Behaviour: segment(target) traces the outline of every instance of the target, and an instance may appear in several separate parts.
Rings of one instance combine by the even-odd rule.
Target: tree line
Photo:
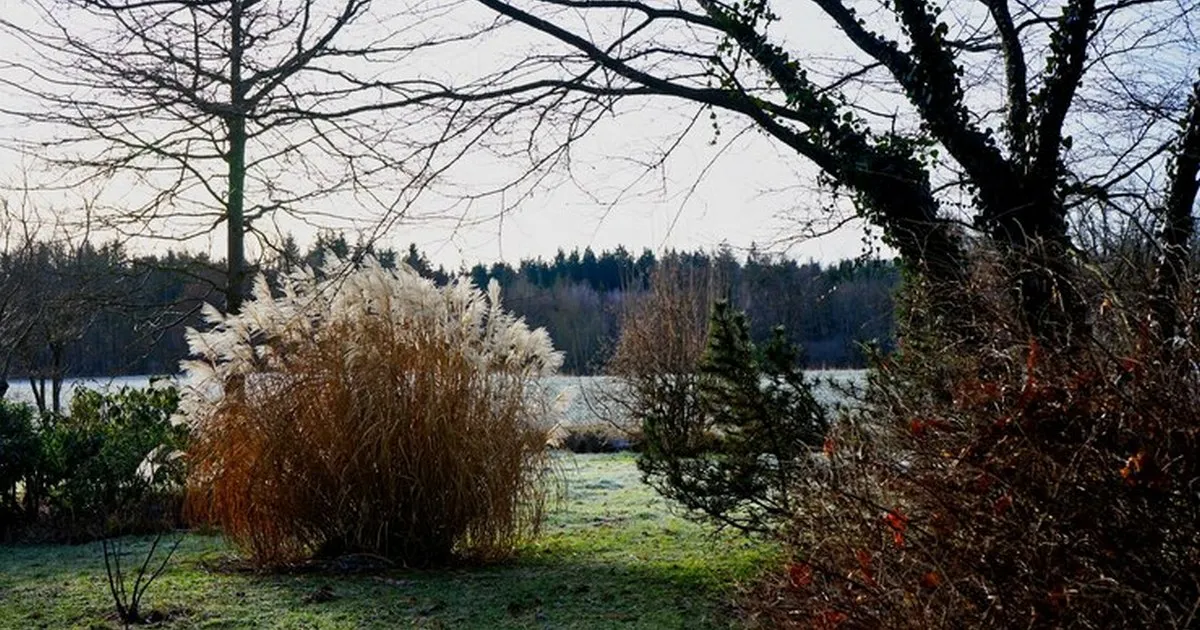
[[[343,234],[326,233],[305,250],[290,239],[253,269],[269,278],[303,267],[319,268],[332,258],[359,259],[369,254],[387,268],[403,262],[440,285],[462,277],[482,287],[494,280],[501,286],[506,305],[536,327],[545,327],[565,357],[564,371],[577,375],[599,373],[618,337],[622,313],[650,288],[652,273],[663,264],[721,279],[721,294],[749,314],[755,339],[765,339],[776,324],[786,324],[791,341],[804,348],[806,366],[862,367],[861,342],[892,343],[892,294],[900,279],[895,263],[877,260],[844,261],[833,265],[804,263],[752,249],[742,258],[726,246],[716,251],[631,252],[622,247],[597,253],[589,248],[559,253],[551,259],[527,258],[515,264],[501,262],[450,271],[431,262],[414,244],[402,251],[352,242]],[[202,308],[206,303],[224,309],[224,262],[200,253],[170,250],[157,254],[133,255],[118,243],[33,241],[0,253],[0,384],[17,377],[34,379],[37,404],[46,408],[58,407],[61,378],[79,376],[173,373],[188,351],[184,330],[203,325]]]
[[[748,314],[753,339],[766,340],[775,326],[785,324],[790,341],[802,347],[806,367],[865,367],[861,344],[875,342],[888,349],[893,343],[892,295],[900,280],[899,268],[892,262],[877,260],[846,260],[833,265],[805,263],[751,249],[743,259],[726,246],[714,252],[694,251],[670,251],[657,255],[647,249],[636,256],[621,247],[597,254],[589,249],[568,253],[561,251],[551,260],[527,259],[514,266],[503,263],[473,266],[468,275],[478,285],[495,278],[505,291],[507,306],[527,318],[531,325],[545,327],[565,355],[564,370],[575,375],[600,373],[618,338],[622,313],[650,289],[655,269],[668,264],[685,273],[716,281],[716,297],[725,298]]]

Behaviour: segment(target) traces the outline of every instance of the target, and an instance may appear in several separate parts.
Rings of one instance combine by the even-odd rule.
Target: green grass
[[[266,575],[214,569],[235,556],[219,537],[188,535],[167,571],[151,588],[142,609],[165,611],[172,615],[163,627],[184,628],[712,628],[738,625],[726,606],[736,585],[770,564],[777,551],[771,546],[720,534],[672,514],[668,506],[640,481],[631,455],[568,455],[562,459],[567,495],[549,518],[543,536],[522,548],[516,558],[500,565],[446,570],[395,570],[367,575]],[[78,546],[0,547],[0,628],[117,628],[98,543]],[[305,603],[306,596],[324,586],[330,586],[337,598],[324,603]],[[135,558],[149,548],[147,539],[125,540]]]

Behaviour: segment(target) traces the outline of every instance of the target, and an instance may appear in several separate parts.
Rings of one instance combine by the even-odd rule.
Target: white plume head
[[[323,328],[333,324],[352,324],[367,318],[388,322],[395,334],[416,344],[434,340],[450,344],[481,373],[510,375],[528,379],[555,374],[563,361],[544,329],[530,329],[523,320],[502,309],[499,285],[492,281],[485,291],[462,281],[439,287],[402,263],[395,269],[385,269],[371,257],[354,269],[343,261],[335,261],[317,274],[305,269],[282,277],[274,292],[264,277],[256,278],[251,296],[238,314],[224,314],[211,307],[204,311],[208,329],[186,331],[192,358],[180,364],[187,376],[177,419],[199,424],[222,403],[229,382],[268,375],[278,367],[282,352],[320,340]],[[347,347],[347,358],[362,354],[362,348]]]

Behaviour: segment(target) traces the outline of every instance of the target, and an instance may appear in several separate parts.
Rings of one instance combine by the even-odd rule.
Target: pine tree
[[[793,516],[791,498],[811,465],[812,454],[822,444],[828,424],[826,410],[813,396],[811,383],[802,372],[799,350],[789,342],[783,329],[778,326],[762,349],[751,341],[747,317],[723,301],[714,305],[707,348],[695,380],[696,413],[689,422],[666,425],[660,417],[644,417],[646,446],[639,464],[647,479],[658,491],[699,515],[745,531],[770,532]]]

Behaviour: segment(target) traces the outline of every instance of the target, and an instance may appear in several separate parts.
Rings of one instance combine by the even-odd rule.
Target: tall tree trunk
[[[934,195],[925,168],[910,157],[891,155],[870,149],[858,138],[858,144],[855,159],[846,161],[851,165],[843,170],[830,169],[831,173],[845,184],[860,191],[859,214],[882,228],[886,242],[897,250],[901,257],[927,284],[929,291],[929,324],[945,331],[949,330],[968,338],[975,335],[969,324],[971,305],[964,301],[968,269],[967,255],[962,240],[951,224],[940,216],[939,203]],[[845,149],[856,145],[843,143]]]
[[[1079,286],[1078,268],[1072,257],[1074,248],[1068,233],[1065,207],[1057,190],[1057,177],[1051,172],[1029,175],[1026,190],[1017,190],[983,201],[982,223],[1006,259],[1006,267],[1014,273],[1011,284],[1020,318],[1032,337],[1048,347],[1067,349],[1083,340],[1088,334],[1088,306]]]
[[[1160,339],[1166,341],[1185,333],[1178,319],[1180,294],[1191,255],[1191,242],[1196,227],[1192,211],[1200,185],[1197,177],[1200,173],[1200,81],[1194,85],[1186,119],[1174,156],[1167,199],[1162,211],[1163,226],[1160,236],[1162,253],[1157,266],[1154,296],[1154,314]]]
[[[1064,239],[1048,239],[1034,236],[1013,252],[1013,266],[1017,271],[1016,289],[1022,317],[1032,336],[1042,342],[1056,348],[1067,349],[1084,340],[1088,331],[1088,306],[1078,284],[1078,268],[1071,260],[1071,245]]]
[[[240,310],[244,294],[246,277],[244,243],[245,230],[244,215],[244,205],[246,170],[246,127],[245,86],[242,80],[242,59],[244,51],[242,26],[243,0],[233,0],[231,16],[230,70],[231,84],[231,107],[225,118],[228,131],[228,183],[226,207],[226,217],[228,236],[227,265],[226,310],[230,313],[236,313]]]

